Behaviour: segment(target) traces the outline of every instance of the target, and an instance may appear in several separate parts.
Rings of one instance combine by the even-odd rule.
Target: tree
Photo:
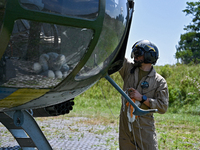
[[[185,10],[182,11],[186,13],[186,15],[191,15],[192,17],[192,22],[183,29],[187,32],[183,34],[182,34],[180,38],[179,44],[176,49],[177,51],[175,55],[175,56],[177,59],[181,59],[182,63],[187,64],[191,62],[196,63],[194,64],[200,63],[200,2],[187,2],[187,5]]]

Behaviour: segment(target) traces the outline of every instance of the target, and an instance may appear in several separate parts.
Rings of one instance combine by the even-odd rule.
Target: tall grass
[[[104,78],[103,78],[99,81],[92,87],[88,90],[82,94],[75,98],[75,104],[74,109],[73,111],[77,112],[81,111],[82,116],[83,115],[90,116],[105,116],[102,114],[110,115],[112,116],[116,114],[116,116],[119,115],[121,104],[121,96],[108,81]],[[123,82],[119,74],[120,73],[116,73],[112,75],[111,74],[112,79],[120,86],[122,87]],[[80,110],[75,109],[77,108],[80,108]]]
[[[199,79],[200,73],[200,65],[195,65],[191,66],[178,64],[179,65],[168,66],[170,65],[160,66],[156,66],[156,69],[158,73],[159,73],[166,78],[168,84],[169,92],[169,102],[170,106],[169,111],[176,113],[186,113],[200,115],[200,77]]]

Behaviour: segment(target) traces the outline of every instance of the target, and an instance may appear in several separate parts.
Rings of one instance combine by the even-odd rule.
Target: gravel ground
[[[110,123],[109,125],[104,125],[93,118],[77,117],[69,117],[63,116],[65,117],[47,118],[38,118],[36,119],[40,127],[46,136],[50,144],[53,148],[55,150],[117,150],[118,148],[118,125]],[[19,147],[16,141],[15,140],[6,128],[0,123],[0,150],[10,150],[19,149]]]

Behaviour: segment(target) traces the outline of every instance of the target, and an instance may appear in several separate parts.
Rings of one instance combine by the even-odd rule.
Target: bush
[[[169,77],[170,77],[170,76],[172,73],[173,72],[171,67],[169,66],[171,65],[164,65],[166,66],[161,66],[159,74],[162,76],[166,79]]]
[[[190,65],[185,65],[177,64],[179,65],[169,66],[172,69],[173,75],[170,76],[166,79],[168,84],[169,92],[169,96],[170,110],[174,110],[171,112],[183,112],[187,113],[198,114],[200,111],[200,110],[198,111],[197,109],[200,104],[200,81],[199,77],[200,73],[200,67],[199,65],[195,65],[189,66]],[[195,110],[194,108],[195,105]]]
[[[181,106],[183,102],[182,99],[183,99],[181,93],[180,89],[178,87],[174,87],[169,84],[168,86],[169,94],[169,104],[171,107],[173,103],[173,106],[175,104],[180,106],[180,104]]]

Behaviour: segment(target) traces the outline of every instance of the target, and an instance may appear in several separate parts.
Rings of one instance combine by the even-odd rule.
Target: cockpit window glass
[[[85,65],[82,69],[77,75],[75,79],[80,80],[88,78],[97,74],[108,65],[113,58],[112,54],[116,49],[121,40],[127,25],[128,14],[127,5],[127,0],[106,0],[106,12],[104,18],[103,26],[101,34],[98,42],[92,54]]]
[[[21,5],[26,8],[33,10],[38,10],[46,12],[54,13],[69,16],[73,16],[82,18],[93,19],[97,17],[98,16],[99,4],[99,0],[20,0]]]
[[[93,30],[85,28],[78,28],[46,23],[29,21],[20,19],[21,20],[16,20],[14,26],[10,40],[6,50],[3,56],[0,61],[0,86],[8,87],[25,88],[49,88],[54,87],[58,84],[64,80],[75,67],[79,62],[87,50],[89,44],[93,37]]]

